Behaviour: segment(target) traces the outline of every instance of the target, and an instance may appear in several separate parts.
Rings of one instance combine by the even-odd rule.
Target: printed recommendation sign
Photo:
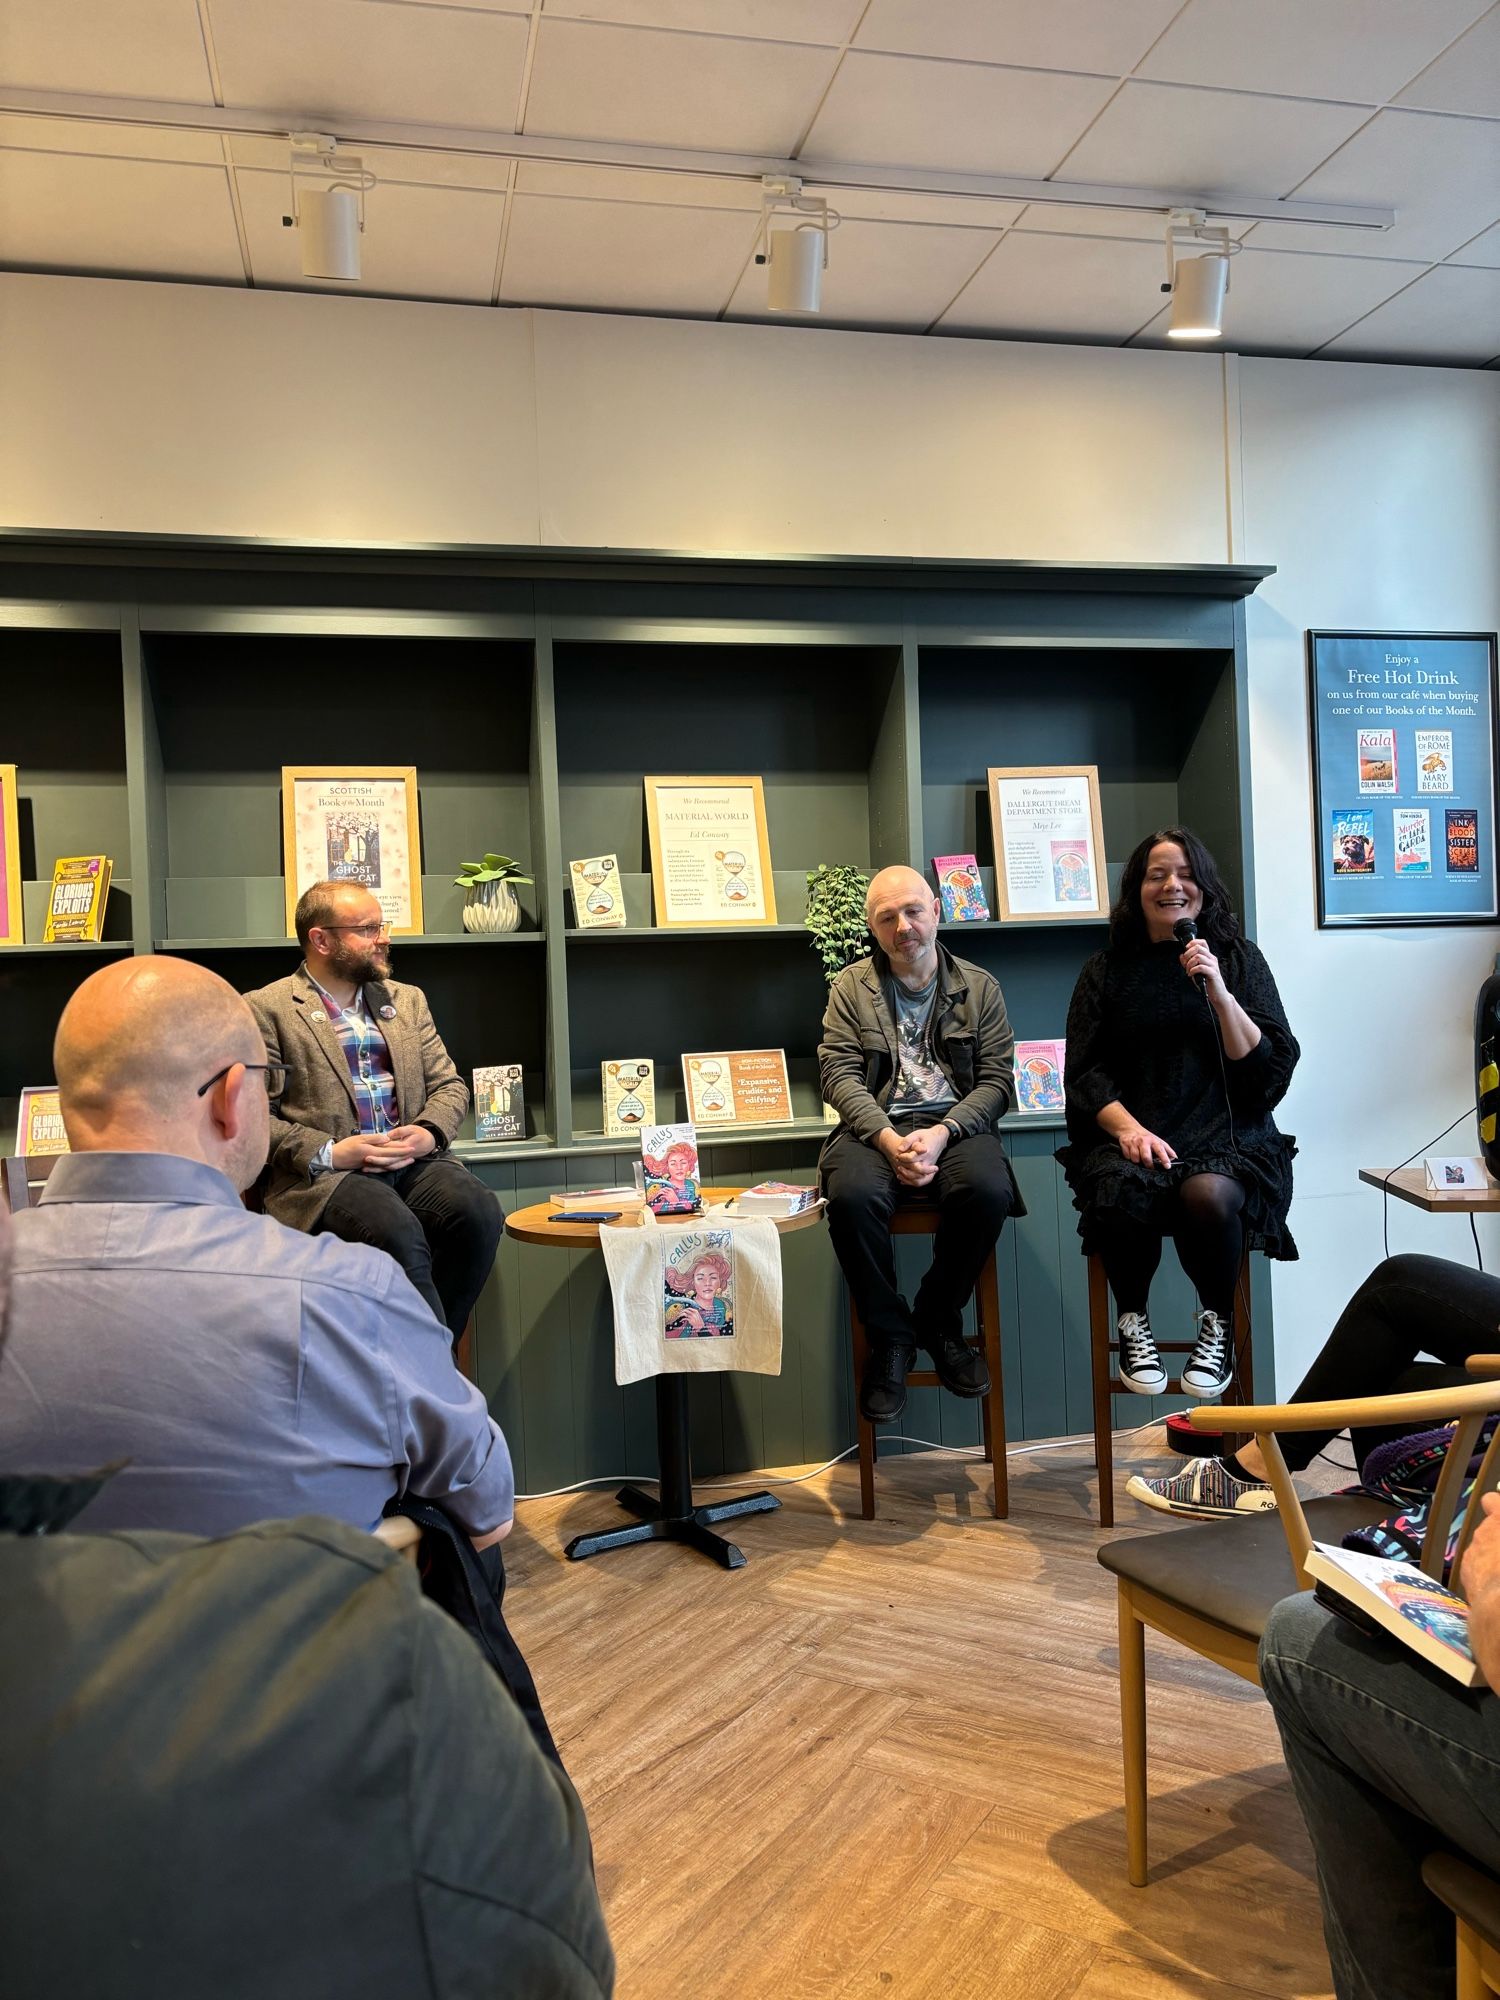
[[[1388,634],[1309,632],[1308,649],[1319,925],[1324,928],[1363,924],[1432,926],[1494,922],[1497,914],[1496,851],[1496,639],[1494,634]]]

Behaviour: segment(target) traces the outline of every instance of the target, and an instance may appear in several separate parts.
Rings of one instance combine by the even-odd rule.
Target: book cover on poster
[[[100,942],[112,873],[112,861],[105,855],[60,858],[56,861],[44,932],[44,942]]]
[[[723,1125],[791,1122],[793,1117],[785,1052],[779,1049],[696,1052],[681,1057],[688,1112],[697,1125]]]
[[[936,856],[933,863],[944,921],[952,923],[987,922],[990,916],[975,855]]]
[[[1359,790],[1361,794],[1393,794],[1398,790],[1396,736],[1393,728],[1357,729],[1357,750],[1359,774]]]
[[[15,1150],[17,1156],[41,1156],[66,1154],[71,1150],[61,1116],[58,1088],[54,1085],[23,1087],[20,1098]]]
[[[601,1064],[601,1084],[604,1133],[612,1137],[633,1137],[644,1126],[654,1123],[656,1116],[653,1061],[645,1058],[606,1061]]]
[[[1374,813],[1367,809],[1334,811],[1332,815],[1332,867],[1335,875],[1374,874],[1375,867]]]
[[[483,1144],[522,1139],[525,1135],[524,1089],[523,1067],[517,1063],[476,1068],[472,1074],[476,1139]]]
[[[1319,1587],[1317,1595],[1334,1610],[1352,1613],[1356,1622],[1371,1621],[1466,1688],[1484,1684],[1470,1645],[1468,1607],[1464,1599],[1410,1564],[1318,1543],[1304,1565]]]
[[[1449,808],[1445,813],[1446,872],[1453,874],[1479,873],[1478,810],[1467,808]]]
[[[1454,790],[1452,732],[1448,730],[1432,730],[1416,729],[1415,734],[1415,755],[1417,774],[1417,789],[1419,793],[1450,793]]]
[[[1036,1041],[1017,1041],[1014,1050],[1016,1109],[1019,1113],[1061,1112],[1065,1106],[1064,1083],[1065,1043],[1062,1038]]]
[[[690,1122],[649,1126],[641,1135],[646,1204],[656,1215],[694,1213],[700,1209],[699,1168],[695,1128]]]
[[[1430,813],[1426,808],[1397,808],[1393,812],[1393,845],[1396,874],[1430,874],[1432,870],[1430,835]]]
[[[570,865],[569,879],[573,897],[575,925],[580,928],[624,928],[627,921],[617,855],[607,854],[573,861]]]

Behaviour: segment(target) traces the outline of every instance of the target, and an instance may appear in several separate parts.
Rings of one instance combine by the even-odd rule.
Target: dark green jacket
[[[822,1097],[838,1114],[841,1128],[866,1144],[892,1123],[887,1110],[899,1058],[897,1026],[885,985],[891,976],[885,954],[878,949],[843,970],[830,987],[819,1054]],[[956,1103],[943,1114],[965,1137],[996,1128],[1014,1100],[1013,1036],[999,984],[988,972],[956,957],[939,943],[939,985],[933,1029],[934,1054],[954,1087]]]
[[[567,1779],[536,1750],[524,1720],[468,1636],[421,1596],[415,1569],[369,1535],[314,1517],[262,1524],[214,1541],[164,1533],[36,1534],[70,1510],[60,1484],[0,1479],[0,1924],[7,2000],[481,2000],[602,2000],[613,1991],[613,1959],[593,1881],[584,1813]]]

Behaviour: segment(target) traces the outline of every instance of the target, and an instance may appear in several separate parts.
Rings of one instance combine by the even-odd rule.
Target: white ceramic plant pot
[[[462,914],[463,926],[466,932],[489,935],[508,933],[517,929],[520,921],[520,908],[510,883],[503,879],[476,884],[468,888]]]

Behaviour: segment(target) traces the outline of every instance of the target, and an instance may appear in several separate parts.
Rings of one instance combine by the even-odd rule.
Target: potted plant
[[[513,883],[531,884],[535,878],[522,872],[518,864],[509,857],[488,852],[480,862],[462,862],[460,874],[454,878],[455,885],[467,891],[461,919],[466,932],[481,934],[500,934],[514,931],[520,923],[520,909],[512,888]]]
[[[870,952],[872,941],[865,922],[865,898],[870,878],[854,865],[821,864],[806,876],[808,891],[805,920],[827,981],[831,984],[844,967]]]

